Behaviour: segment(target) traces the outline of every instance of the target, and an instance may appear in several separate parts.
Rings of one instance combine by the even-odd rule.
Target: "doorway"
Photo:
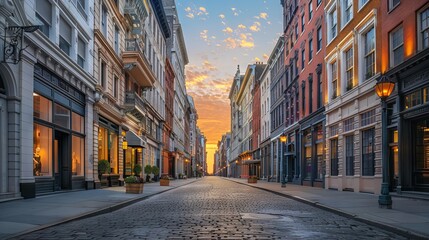
[[[54,148],[55,182],[55,191],[71,189],[71,162],[69,145],[69,134],[64,133],[59,131],[55,131]]]

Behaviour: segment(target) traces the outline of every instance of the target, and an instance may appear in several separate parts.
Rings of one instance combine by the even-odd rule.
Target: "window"
[[[421,49],[424,49],[429,47],[429,7],[419,13],[420,20],[419,23],[419,39],[420,45],[419,43]]]
[[[80,67],[84,68],[85,60],[86,45],[82,38],[78,37],[78,49],[77,62]]]
[[[309,40],[309,61],[311,61],[313,57],[313,42],[312,44],[313,40],[312,38],[310,39]]]
[[[338,80],[337,73],[337,63],[336,61],[332,63],[331,64],[331,79],[332,85],[332,99],[335,99],[338,95],[338,90],[337,92],[338,84],[337,78]]]
[[[47,0],[40,0],[36,1],[36,17],[41,23],[42,24],[39,29],[49,38],[50,28],[52,24],[52,7],[51,3]]]
[[[302,49],[301,52],[302,57],[301,60],[301,69],[303,70],[305,67],[305,49]]]
[[[375,31],[373,26],[372,28],[363,35],[364,41],[364,70],[365,75],[364,79],[368,79],[372,77],[375,73]]]
[[[339,129],[339,128],[338,124],[336,124],[330,127],[330,136],[332,137],[338,135]]]
[[[76,5],[77,8],[80,13],[84,18],[86,21],[87,19],[87,17],[85,3],[87,1],[83,0],[77,0]]]
[[[295,40],[299,39],[298,38],[299,31],[298,28],[298,24],[296,24],[295,27],[295,38],[296,36]]]
[[[72,39],[72,30],[70,25],[65,21],[63,17],[60,17],[60,21],[59,40],[59,47],[68,55],[70,55],[70,51]]]
[[[34,117],[48,122],[52,122],[52,102],[46,98],[36,93],[33,93],[33,115]]]
[[[344,132],[346,132],[350,131],[354,129],[354,118],[352,118],[354,117],[350,118],[344,121]]]
[[[335,4],[333,8],[334,10],[329,13],[328,20],[328,31],[329,41],[330,41],[336,37],[337,33],[337,16],[336,7]]]
[[[361,125],[362,127],[370,124],[375,123],[375,109],[371,110],[361,114]]]
[[[308,7],[309,15],[309,21],[312,19],[313,13],[312,0],[310,0]]]
[[[392,67],[397,65],[403,62],[404,56],[404,47],[403,30],[402,26],[401,26],[390,33],[390,66]]]
[[[373,128],[363,131],[362,132],[362,175],[365,176],[374,176],[375,171],[375,167],[374,160],[375,156],[374,149],[375,151],[374,144],[374,128]]]
[[[321,72],[318,72],[317,75],[317,80],[318,84],[317,86],[318,90],[317,95],[317,108],[320,109],[318,108],[322,107],[322,95],[323,97],[322,92],[322,85]]]
[[[305,14],[303,13],[301,17],[301,24],[302,32],[304,32],[305,28]]]
[[[104,90],[105,89],[106,89],[106,63],[102,61],[101,63],[100,76],[100,83]]]
[[[429,89],[428,87],[424,87],[426,88],[420,89],[405,96],[405,100],[404,105],[405,103],[405,109],[411,108],[427,102],[429,101],[429,97],[428,95]]]
[[[119,55],[119,30],[117,26],[115,26],[115,32],[114,45],[114,49],[117,55],[118,53]]]
[[[52,134],[52,129],[35,123],[33,129],[33,176],[47,176],[52,177],[53,175],[52,163],[53,141],[52,137],[53,133]]]
[[[331,176],[338,176],[338,139],[332,139],[330,144],[331,150],[330,154],[331,156]]]
[[[345,58],[346,82],[346,89],[347,91],[351,90],[354,86],[353,71],[353,48],[349,48],[345,53]]]
[[[306,102],[305,95],[305,82],[303,82],[302,87],[302,111],[304,117],[305,114],[305,100]]]
[[[309,98],[309,113],[311,114],[313,111],[313,100],[311,96],[313,96],[313,81],[312,79],[313,78],[309,79],[309,96],[308,94]]]
[[[84,148],[85,150],[84,143],[84,138],[73,135],[72,138],[72,175],[79,176],[83,176],[84,174]]]
[[[118,98],[118,77],[114,76],[113,90],[113,94],[115,98]]]
[[[359,0],[359,9],[360,9],[370,0]]]
[[[354,176],[354,148],[353,150],[354,144],[354,136],[352,135],[350,135],[345,137],[346,153],[346,176]]]
[[[389,0],[389,10],[391,10],[397,6],[398,4],[399,6],[400,0]]]
[[[345,26],[353,17],[353,0],[343,0],[343,4],[341,5],[342,11],[342,26]]]
[[[103,34],[105,37],[106,39],[107,37],[107,9],[103,3],[101,13],[101,30]]]
[[[54,123],[62,127],[69,129],[70,127],[70,110],[58,104],[54,104],[54,110],[53,123]]]
[[[322,42],[322,28],[320,25],[317,30],[317,51],[320,51],[321,50]]]
[[[82,133],[83,135],[84,131],[84,117],[74,112],[72,112],[72,130],[76,132]]]

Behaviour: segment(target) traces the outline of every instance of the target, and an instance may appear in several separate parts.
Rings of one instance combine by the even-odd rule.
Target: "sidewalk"
[[[412,239],[429,239],[429,201],[398,197],[392,197],[393,204],[391,209],[383,209],[378,207],[378,195],[362,193],[348,192],[324,189],[291,184],[287,184],[286,188],[281,188],[281,183],[267,182],[263,180],[258,180],[257,184],[251,184],[247,183],[247,179],[225,178],[225,179],[265,190],[303,202],[326,210],[364,222],[370,225],[377,226],[382,228],[408,237]]]
[[[0,203],[0,239],[4,239],[51,226],[74,220],[93,216],[113,211],[157,194],[183,186],[199,180],[194,178],[185,180],[176,180],[170,181],[170,187],[163,187],[159,186],[159,182],[144,184],[144,189],[142,194],[125,194],[125,187],[113,187],[102,189],[77,191],[46,195],[30,199],[17,200]]]

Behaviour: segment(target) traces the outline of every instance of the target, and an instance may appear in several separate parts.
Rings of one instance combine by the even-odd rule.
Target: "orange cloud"
[[[267,19],[268,15],[267,13],[263,12],[261,12],[259,16],[260,18]]]
[[[225,39],[224,42],[226,43],[226,47],[232,49],[233,49],[237,47],[237,43],[236,43],[235,39],[229,37]]]
[[[188,13],[186,16],[189,18],[193,19],[194,18],[194,14],[192,13]]]
[[[254,24],[248,28],[251,29],[249,30],[256,32],[260,31],[260,23],[258,22],[254,22]]]
[[[224,14],[220,14],[219,16],[222,20],[223,18],[224,20],[225,16]]]
[[[233,29],[229,27],[226,28],[221,31],[228,33],[228,34],[233,33]]]
[[[239,24],[238,27],[240,29],[246,29],[246,26],[242,24]]]
[[[269,58],[270,57],[266,54],[263,54],[263,58],[267,61]]]

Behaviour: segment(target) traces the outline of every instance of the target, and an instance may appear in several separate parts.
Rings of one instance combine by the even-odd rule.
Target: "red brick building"
[[[164,146],[162,155],[163,167],[161,173],[169,174],[174,176],[170,170],[173,168],[170,166],[174,164],[174,158],[172,155],[171,146],[170,142],[172,141],[173,116],[174,112],[173,108],[174,106],[174,82],[175,76],[174,71],[169,59],[167,57],[165,68],[165,122],[163,128],[163,142]]]

